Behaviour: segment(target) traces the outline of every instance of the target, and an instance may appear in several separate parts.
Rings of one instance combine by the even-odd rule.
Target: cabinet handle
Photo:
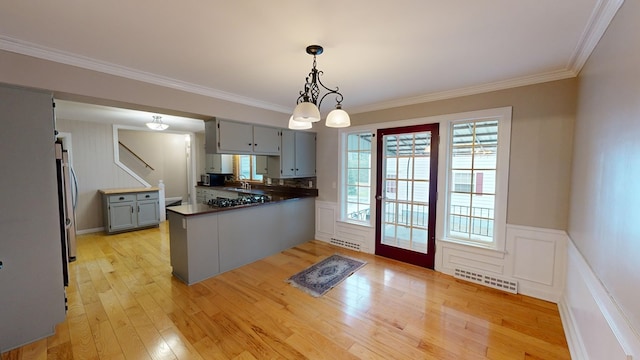
[[[151,196],[149,195],[145,195],[145,198],[149,198]]]
[[[119,196],[119,200],[124,200],[125,198],[121,196],[120,198]]]
[[[131,213],[134,213],[134,210],[132,206],[131,209]]]

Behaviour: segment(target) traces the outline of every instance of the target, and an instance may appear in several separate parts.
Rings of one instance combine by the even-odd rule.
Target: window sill
[[[437,240],[449,244],[467,247],[470,247],[498,254],[501,256],[507,253],[505,251],[497,248],[495,243],[489,244],[484,244],[476,242],[450,238],[441,238]]]
[[[372,228],[374,227],[373,224],[368,223],[359,221],[355,221],[342,219],[338,219],[336,222],[344,224],[352,225],[367,228]]]

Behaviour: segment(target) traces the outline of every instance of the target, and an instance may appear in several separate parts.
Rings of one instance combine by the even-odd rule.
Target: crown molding
[[[349,113],[353,114],[380,110],[429,102],[485,93],[495,91],[529,85],[575,77],[577,74],[570,70],[561,70],[527,76],[501,81],[458,89],[432,93],[414,97],[398,99],[349,109]]]
[[[615,15],[625,0],[598,0],[592,12],[588,23],[584,30],[576,48],[564,69],[480,85],[382,102],[347,109],[352,114],[379,110],[471,95],[569,78],[577,76],[606,30]],[[292,110],[283,106],[258,100],[235,94],[151,73],[129,68],[106,62],[0,35],[0,49],[12,52],[113,75],[223,100],[287,114]]]
[[[588,23],[584,30],[576,48],[568,63],[567,68],[576,73],[577,76],[600,40],[617,12],[624,2],[624,0],[599,0],[594,8]]]
[[[598,0],[591,14],[590,18],[572,55],[565,69],[539,74],[463,88],[427,94],[414,97],[392,100],[349,109],[349,112],[354,114],[411,105],[472,95],[488,92],[564,79],[577,76],[600,40],[622,4],[625,0]]]
[[[59,50],[43,46],[2,35],[0,35],[0,49],[7,51],[51,61],[64,64],[139,81],[223,100],[279,112],[288,113],[291,109],[278,105],[215,89],[179,80],[164,76],[142,71]]]

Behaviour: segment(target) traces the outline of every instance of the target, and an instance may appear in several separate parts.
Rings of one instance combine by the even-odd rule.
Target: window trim
[[[247,181],[251,183],[263,183],[265,174],[255,174],[258,176],[262,176],[263,178],[262,180],[254,179],[253,176],[255,172],[254,165],[256,161],[256,155],[250,154],[237,154],[235,158],[235,165],[234,170],[235,172],[234,177],[236,177],[238,181]],[[240,179],[241,157],[244,156],[249,156],[250,161],[249,162],[249,168],[250,166],[249,172],[250,174],[249,179]]]
[[[449,134],[451,123],[457,121],[487,118],[499,118],[500,136],[506,136],[506,139],[499,136],[498,141],[505,145],[503,151],[499,152],[497,161],[501,164],[506,164],[505,170],[496,176],[496,189],[495,242],[489,245],[446,238],[444,234],[446,207],[446,193],[445,188],[449,183],[448,171],[449,143],[449,136],[441,136],[439,145],[438,180],[439,187],[438,192],[436,231],[436,240],[453,244],[460,244],[498,252],[504,254],[506,243],[506,226],[509,160],[512,113],[512,106],[480,110],[399,120],[393,120],[339,129],[338,134],[338,155],[339,161],[338,176],[338,215],[336,221],[368,227],[375,227],[374,221],[369,224],[345,220],[342,215],[347,210],[343,206],[344,202],[345,180],[344,163],[345,157],[344,150],[346,134],[364,132],[370,132],[375,135],[377,130],[383,128],[409,126],[432,123],[440,123],[440,134]],[[375,218],[376,209],[373,205],[378,184],[373,184],[371,195],[371,218]],[[376,161],[372,158],[371,171],[374,177],[377,172]],[[375,140],[372,145],[372,153],[377,152]],[[506,184],[505,186],[497,184]]]
[[[338,148],[339,160],[339,168],[338,205],[338,221],[348,223],[369,227],[375,226],[375,191],[376,187],[375,180],[376,166],[374,160],[376,148],[376,142],[372,140],[371,147],[371,151],[370,178],[371,182],[370,187],[370,196],[369,201],[370,209],[369,220],[364,221],[351,219],[347,217],[347,182],[348,172],[346,171],[347,161],[347,150],[348,146],[347,141],[349,135],[368,133],[372,135],[372,139],[375,139],[375,131],[368,128],[351,128],[347,129],[342,129],[339,133],[339,144]]]
[[[438,198],[438,208],[436,232],[436,237],[441,241],[466,245],[505,252],[506,242],[506,225],[509,176],[510,142],[512,114],[512,107],[504,107],[449,115],[440,122],[441,134],[448,134],[441,137],[440,150],[441,160],[438,171],[438,182],[441,186]],[[481,121],[485,120],[498,120],[498,142],[496,185],[494,216],[494,242],[477,241],[448,237],[449,218],[447,217],[449,205],[449,188],[452,184],[450,176],[451,158],[451,131],[454,124],[471,121]]]

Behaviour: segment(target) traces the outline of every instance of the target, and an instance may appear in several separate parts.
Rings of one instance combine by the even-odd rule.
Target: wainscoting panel
[[[506,237],[507,262],[505,266],[506,275],[518,281],[520,293],[558,303],[560,300],[564,284],[567,252],[566,247],[567,237],[564,231],[512,225],[507,225]]]
[[[566,234],[562,231],[512,225],[507,225],[506,236],[506,247],[505,252],[445,241],[437,241],[436,264],[436,270],[453,276],[456,269],[476,271],[488,276],[494,275],[499,276],[508,281],[517,282],[518,293],[557,303],[560,300],[564,284],[566,257]]]
[[[504,275],[504,254],[498,253],[489,253],[483,249],[477,249],[472,247],[456,244],[441,243],[440,249],[443,262],[443,267],[442,271],[453,276],[456,268],[480,271],[486,273],[490,273],[500,275]]]
[[[630,326],[616,304],[569,238],[568,245],[566,287],[559,306],[561,316],[571,354],[573,359],[597,360],[602,359],[623,360],[640,359],[640,337]]]
[[[336,233],[334,237],[339,240],[357,244],[360,245],[360,251],[368,253],[375,253],[375,228],[347,223],[338,221],[336,224]]]
[[[332,202],[316,201],[315,206],[316,221],[315,230],[315,238],[324,241],[329,242],[331,238],[335,236],[336,212],[337,208],[337,204]]]
[[[338,204],[332,202],[316,201],[316,225],[315,238],[336,245],[369,253],[375,253],[375,228],[366,226],[338,221]]]

